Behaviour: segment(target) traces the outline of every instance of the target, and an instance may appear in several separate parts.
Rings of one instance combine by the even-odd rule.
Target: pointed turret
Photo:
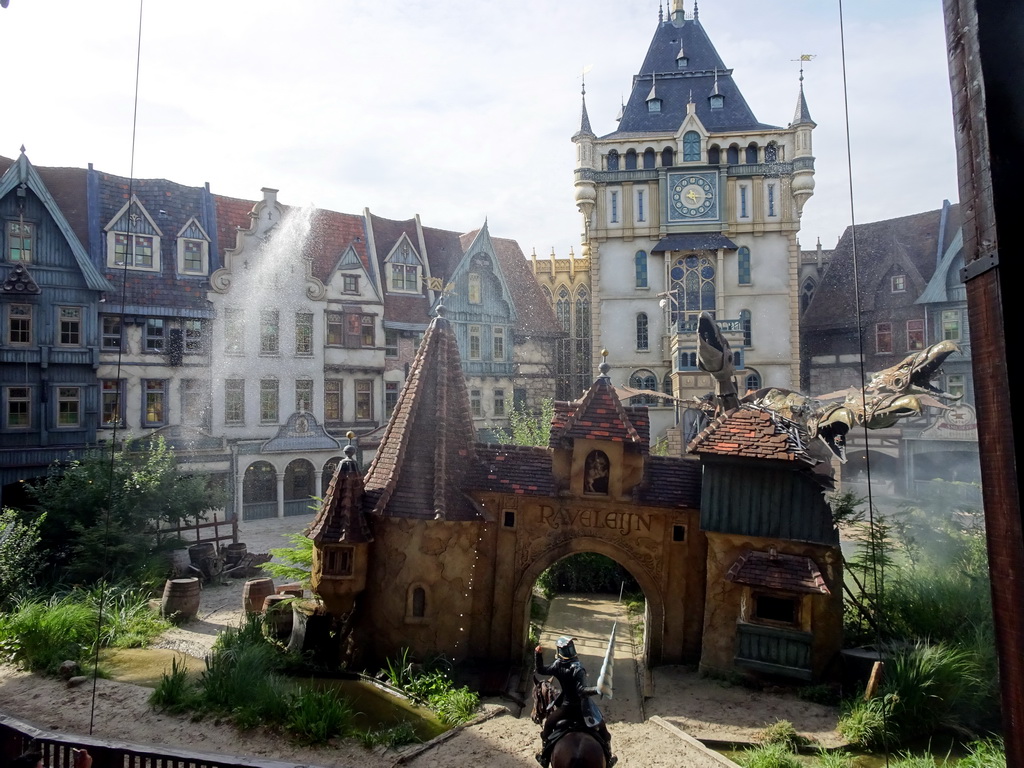
[[[592,130],[585,100],[585,80],[581,88],[582,102],[581,124],[580,129],[571,139],[577,146],[577,159],[575,189],[575,198],[578,209],[585,217],[585,234],[588,227],[596,199],[596,190],[592,175],[588,171],[595,169],[595,160],[594,141],[596,137]]]
[[[475,456],[475,432],[455,332],[446,317],[444,305],[437,305],[437,315],[427,329],[376,455],[366,475],[365,487],[372,504],[372,513],[380,516],[460,521],[481,519],[479,509],[461,490],[463,477]]]
[[[365,590],[369,560],[369,545],[374,539],[363,511],[364,485],[358,465],[354,458],[355,447],[350,444],[343,449],[346,457],[337,467],[319,511],[305,534],[314,544],[311,574],[311,588],[323,601],[328,612],[336,616],[343,616],[352,610],[357,596]],[[349,432],[350,439],[355,435]]]
[[[801,62],[799,93],[794,119],[790,126],[795,132],[794,170],[792,184],[792,192],[799,217],[805,203],[813,193],[815,185],[814,176],[812,144],[812,131],[817,126],[810,116],[803,88],[803,67]]]
[[[801,69],[800,80],[799,93],[793,121],[790,126],[795,126],[809,124],[812,128],[817,126],[810,115],[803,88],[803,74]]]

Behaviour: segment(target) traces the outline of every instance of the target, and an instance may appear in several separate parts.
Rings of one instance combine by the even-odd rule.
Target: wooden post
[[[884,663],[880,661],[874,661],[864,695],[864,702],[874,698],[877,693],[882,677],[884,669]]]

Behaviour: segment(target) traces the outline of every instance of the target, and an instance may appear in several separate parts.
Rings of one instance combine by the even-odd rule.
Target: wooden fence
[[[213,542],[219,550],[221,541],[238,543],[238,522],[236,517],[229,520],[219,520],[217,513],[213,513],[213,521],[198,521],[191,525],[180,523],[174,527],[160,528],[154,531],[158,539],[165,537],[176,536],[180,538],[188,545],[209,542]],[[227,529],[223,534],[222,529]]]
[[[10,760],[27,751],[40,752],[43,756],[43,764],[49,768],[73,768],[72,748],[86,748],[93,759],[93,768],[296,768],[295,763],[199,753],[162,746],[148,746],[42,730],[9,716],[0,714],[0,766],[6,766]],[[308,764],[302,768],[317,768]]]

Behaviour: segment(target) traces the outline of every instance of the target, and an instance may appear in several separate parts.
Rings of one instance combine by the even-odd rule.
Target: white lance
[[[617,622],[613,624],[607,648],[597,681],[596,687],[601,697],[613,698],[613,685],[612,681],[613,675],[614,649]]]

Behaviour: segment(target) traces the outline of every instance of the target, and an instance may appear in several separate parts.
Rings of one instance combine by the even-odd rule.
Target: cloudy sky
[[[517,239],[526,252],[565,254],[579,243],[580,220],[572,200],[574,153],[569,138],[579,126],[580,74],[587,67],[587,104],[597,134],[612,132],[621,98],[627,94],[657,24],[658,0],[394,0],[144,0],[134,173],[198,186],[208,181],[215,193],[257,200],[263,186],[278,188],[282,202],[400,218],[419,213],[425,225],[469,231],[488,218],[493,233]],[[126,177],[132,170],[132,122],[139,0],[12,0],[0,14],[0,45],[8,69],[0,154],[14,157],[22,143],[36,165],[93,166]],[[861,0],[844,5],[857,221],[871,221],[934,209],[957,195],[951,109],[940,3],[935,0]],[[791,121],[797,96],[799,54],[817,54],[806,67],[805,92],[815,121],[816,192],[805,208],[800,238],[806,248],[819,237],[830,248],[849,222],[838,0],[702,0],[700,19],[760,121],[781,126]]]

